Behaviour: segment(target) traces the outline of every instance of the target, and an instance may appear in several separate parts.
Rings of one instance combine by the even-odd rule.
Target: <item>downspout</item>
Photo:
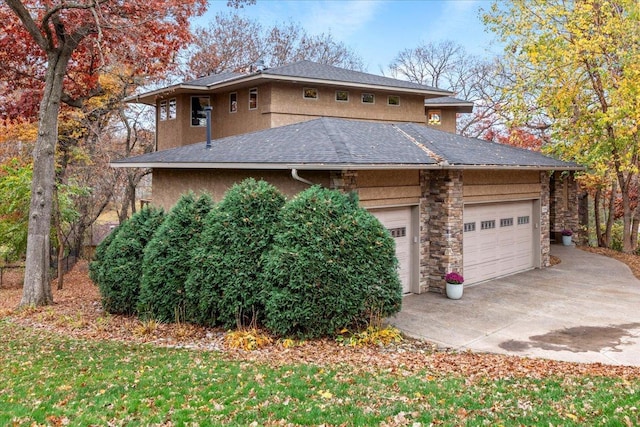
[[[298,175],[298,173],[297,169],[293,168],[295,169],[291,169],[291,175],[293,179],[303,183],[307,184],[311,186],[315,185],[314,183],[306,179],[302,178]]]

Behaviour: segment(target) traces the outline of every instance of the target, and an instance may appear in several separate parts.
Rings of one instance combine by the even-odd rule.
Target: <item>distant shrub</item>
[[[223,199],[207,217],[205,221],[205,228],[196,247],[192,253],[192,265],[186,285],[186,290],[189,301],[190,318],[199,323],[210,325],[221,324],[227,327],[238,326],[246,326],[254,322],[261,322],[264,309],[264,297],[261,273],[263,269],[264,260],[273,242],[275,227],[279,223],[280,211],[285,201],[284,196],[273,186],[263,181],[248,179],[229,189]]]
[[[210,197],[206,195],[196,198],[192,192],[182,196],[178,202],[168,214],[163,222],[145,248],[143,259],[143,270],[138,308],[138,312],[142,315],[149,315],[157,320],[170,322],[184,320],[186,300],[184,285],[189,271],[191,250],[196,243],[202,230],[204,218],[212,208],[212,202]]]
[[[386,317],[399,311],[401,303],[401,285],[398,275],[394,240],[374,216],[359,206],[356,198],[316,186],[304,191],[284,205],[279,229],[265,269],[265,278],[269,287],[269,298],[266,305],[266,325],[272,332],[284,336],[312,337],[329,336],[346,327],[356,324],[365,324],[372,315]]]
[[[163,221],[164,213],[161,209],[145,207],[136,213],[119,227],[117,234],[112,233],[112,239],[102,258],[102,269],[98,283],[101,295],[103,308],[108,312],[114,314],[132,314],[136,312],[141,283],[143,254],[145,247]]]

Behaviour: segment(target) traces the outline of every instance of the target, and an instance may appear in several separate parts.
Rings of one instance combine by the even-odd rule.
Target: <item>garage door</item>
[[[396,245],[396,253],[399,263],[399,273],[404,293],[411,292],[411,272],[412,246],[411,207],[404,207],[403,208],[383,209],[379,209],[371,210],[371,213],[376,216],[383,226],[389,230],[395,241]]]
[[[534,264],[534,241],[533,204],[531,200],[521,202],[499,203],[472,205],[464,206],[463,260],[465,283],[473,283],[533,268]]]

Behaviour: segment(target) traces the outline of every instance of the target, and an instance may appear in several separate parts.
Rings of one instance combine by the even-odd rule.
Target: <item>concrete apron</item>
[[[448,348],[577,362],[598,362],[608,364],[640,366],[640,282],[623,263],[610,258],[586,252],[571,246],[552,245],[551,253],[561,259],[561,263],[550,268],[533,270],[466,287],[461,300],[448,300],[445,295],[431,293],[404,296],[402,312],[388,320],[407,335],[433,342],[444,348]]]

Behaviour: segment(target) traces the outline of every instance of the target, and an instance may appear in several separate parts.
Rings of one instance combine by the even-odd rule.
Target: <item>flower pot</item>
[[[572,243],[572,236],[567,236],[563,235],[562,237],[562,241],[564,246],[570,246]]]
[[[463,289],[464,285],[462,284],[458,284],[446,283],[446,294],[448,298],[452,299],[456,299],[456,300],[461,298],[463,294]]]

